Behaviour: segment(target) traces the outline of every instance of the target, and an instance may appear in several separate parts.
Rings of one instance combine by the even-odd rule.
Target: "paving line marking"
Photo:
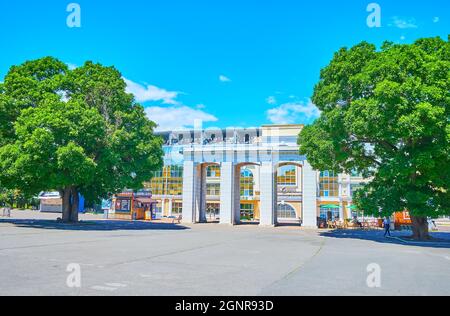
[[[108,287],[117,288],[124,288],[128,286],[126,284],[116,283],[108,283],[104,284]]]
[[[140,274],[140,277],[143,278],[150,278],[154,276],[152,275],[144,274]]]
[[[200,246],[182,250],[178,250],[151,256],[138,258],[126,261],[119,262],[105,265],[109,268],[114,267],[115,267],[123,265],[127,265],[144,261],[151,261],[158,258],[175,255],[186,253],[198,250],[214,247],[218,246],[224,243],[225,242],[219,242],[217,243],[216,243]]]
[[[94,286],[90,288],[97,291],[112,292],[113,292],[117,290],[117,288],[104,286]]]

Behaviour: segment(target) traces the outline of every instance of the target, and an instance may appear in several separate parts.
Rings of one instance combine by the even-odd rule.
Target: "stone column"
[[[239,166],[235,166],[234,177],[234,181],[233,185],[234,191],[234,224],[237,225],[241,223],[241,215],[240,211],[241,207],[241,202],[240,181],[240,176],[241,169]]]
[[[347,207],[347,214],[349,219],[353,219],[352,216],[352,211],[353,195],[351,183],[351,176],[349,182],[347,189],[348,195],[350,200],[349,201]]]
[[[162,215],[163,217],[168,215],[167,214],[165,211],[165,200],[166,202],[165,198],[163,198],[161,203],[162,211]]]
[[[352,201],[349,201],[347,204],[347,219],[353,219],[352,216]]]
[[[260,225],[265,226],[275,226],[277,222],[276,217],[277,189],[275,175],[276,177],[275,169],[272,162],[263,162],[260,171]]]
[[[311,165],[306,161],[303,170],[303,218],[303,227],[313,228],[317,228],[317,172],[312,169]]]
[[[173,200],[171,197],[169,200],[168,213],[168,214],[170,218],[173,214]]]
[[[235,224],[235,209],[236,205],[235,198],[235,170],[236,168],[232,162],[223,162],[221,165],[221,191],[220,204],[221,202],[220,211],[220,223],[223,224],[231,225]]]
[[[196,209],[196,221],[199,223],[205,223],[207,222],[206,213],[206,205],[207,207],[206,198],[206,190],[207,186],[206,179],[206,167],[203,165],[201,165],[197,167],[198,177],[197,176],[198,182],[198,186],[199,188]]]
[[[196,217],[195,215],[196,211],[196,201],[198,198],[200,192],[199,183],[199,177],[195,163],[190,161],[184,161],[183,186],[183,202],[182,219],[183,223],[190,224],[195,223]]]

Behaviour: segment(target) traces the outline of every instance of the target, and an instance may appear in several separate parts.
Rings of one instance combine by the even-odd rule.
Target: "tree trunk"
[[[63,203],[63,212],[62,221],[66,223],[74,223],[78,222],[78,209],[79,201],[78,192],[76,188],[72,187],[66,187],[60,191]]]
[[[66,188],[59,191],[62,199],[62,206],[63,212],[62,221],[66,223],[70,221],[71,208],[70,197],[70,188]]]
[[[425,217],[421,217],[411,216],[412,221],[413,225],[413,239],[418,240],[424,241],[430,239],[428,223],[428,219]]]
[[[76,188],[73,188],[72,191],[72,203],[71,218],[71,222],[75,223],[78,222],[78,217],[79,211],[78,213],[79,203],[79,199],[78,192]]]

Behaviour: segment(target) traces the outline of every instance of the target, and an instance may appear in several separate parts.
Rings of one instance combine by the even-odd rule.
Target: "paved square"
[[[197,295],[201,296],[222,295],[398,295],[450,295],[450,243],[423,245],[408,245],[396,240],[382,239],[382,232],[365,232],[357,231],[327,232],[307,230],[291,227],[263,228],[256,226],[243,226],[233,227],[209,224],[190,226],[135,222],[102,221],[100,217],[82,215],[83,224],[75,226],[62,225],[52,221],[57,216],[30,212],[13,212],[11,219],[0,218],[0,295]],[[70,272],[66,271],[68,264],[79,264],[81,268],[81,289],[71,289],[65,284]],[[381,269],[381,288],[369,288],[366,282],[368,275],[367,268],[370,263],[377,263]],[[450,239],[449,233],[440,233],[439,237]]]

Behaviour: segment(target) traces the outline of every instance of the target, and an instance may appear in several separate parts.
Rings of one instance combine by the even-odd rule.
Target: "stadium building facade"
[[[320,221],[342,221],[355,217],[352,202],[353,193],[365,183],[364,179],[358,175],[336,174],[330,171],[321,171],[313,170],[306,157],[299,155],[297,138],[304,125],[267,125],[260,128],[239,129],[233,128],[222,130],[210,129],[204,130],[199,128],[191,131],[174,131],[159,134],[164,140],[165,161],[163,169],[155,174],[151,181],[145,187],[151,190],[157,203],[157,217],[182,217],[182,221],[187,224],[209,222],[234,225],[251,222],[269,226],[285,223],[296,224],[306,227],[317,227]]]

